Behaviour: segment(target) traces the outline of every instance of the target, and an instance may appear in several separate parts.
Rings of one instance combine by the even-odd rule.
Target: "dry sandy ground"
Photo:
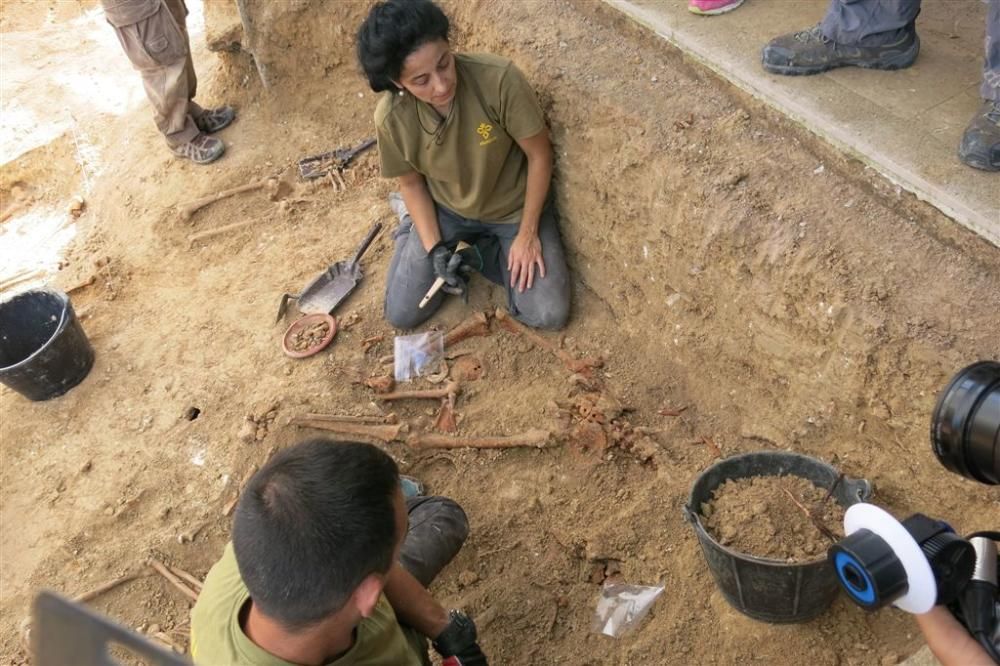
[[[944,472],[927,449],[926,424],[935,393],[964,362],[1000,355],[1000,253],[735,92],[593,2],[508,2],[452,4],[459,47],[512,56],[538,87],[552,126],[558,155],[556,186],[575,279],[573,320],[560,341],[571,353],[604,357],[593,388],[629,411],[600,432],[640,426],[656,431],[647,439],[606,440],[592,429],[548,450],[430,452],[389,444],[402,469],[464,505],[472,521],[471,538],[433,590],[445,603],[470,609],[494,663],[637,664],[892,664],[921,645],[911,618],[891,610],[868,616],[839,599],[829,613],[805,625],[775,626],[751,621],[728,607],[716,589],[681,509],[692,480],[717,457],[707,438],[725,455],[760,449],[791,449],[817,456],[875,484],[877,501],[898,514],[919,510],[951,520],[960,531],[986,527],[999,514],[996,494]],[[274,95],[261,90],[245,57],[196,52],[203,104],[235,102],[241,117],[225,133],[227,156],[206,169],[171,158],[141,103],[121,114],[69,101],[96,168],[88,185],[72,131],[2,167],[0,191],[30,193],[28,212],[47,207],[62,214],[71,196],[86,190],[87,206],[55,282],[65,288],[96,274],[96,282],[72,296],[98,354],[91,376],[62,399],[32,404],[0,388],[2,539],[0,647],[5,664],[27,660],[16,631],[35,591],[46,586],[74,596],[155,556],[202,577],[220,553],[230,530],[223,509],[244,477],[272,451],[313,433],[287,424],[301,412],[379,413],[364,379],[380,372],[394,333],[381,318],[381,295],[393,243],[384,232],[365,258],[365,281],[336,315],[359,323],[339,334],[328,351],[304,362],[284,358],[274,317],[280,293],[297,290],[329,263],[348,256],[373,221],[394,224],[371,153],[349,170],[347,190],[300,184],[288,167],[302,157],[369,137],[375,98],[356,74],[347,39],[311,56],[309,73]],[[531,427],[564,427],[563,409],[587,393],[554,356],[494,326],[492,335],[460,344],[482,361],[485,377],[469,383],[457,402],[461,434],[512,434]],[[135,628],[159,628],[185,646],[188,602],[160,578],[146,577],[101,596],[92,606]],[[589,631],[601,578],[616,568],[631,583],[664,585],[666,590],[639,631],[615,641]],[[31,38],[45,63],[32,94],[58,100],[59,73],[95,46],[67,14],[55,13],[61,46]],[[274,174],[286,181],[277,202],[258,192],[219,202],[184,222],[176,204]],[[468,306],[451,301],[431,323],[445,330],[474,312],[504,306],[504,292],[477,281]],[[315,3],[290,3],[282,35],[294,44],[319,28]],[[4,4],[3,30],[47,30],[26,5]],[[355,26],[365,4],[343,2],[322,16],[336,24]],[[397,413],[420,428],[433,421],[432,404],[402,406]],[[188,243],[191,234],[247,219],[250,225],[203,242]],[[248,443],[238,437],[248,417],[264,423]],[[386,339],[365,353],[361,341],[384,333]],[[113,44],[105,44],[108,68],[119,66]],[[686,406],[682,419],[657,413]]]

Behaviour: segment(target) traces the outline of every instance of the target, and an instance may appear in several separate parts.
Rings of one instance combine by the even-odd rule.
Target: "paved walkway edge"
[[[754,97],[778,110],[813,133],[877,171],[891,182],[940,210],[946,215],[983,238],[1000,247],[1000,223],[967,206],[961,199],[897,162],[876,147],[821,119],[785,91],[769,85],[766,80],[751,80],[740,75],[740,68],[731,66],[693,38],[672,26],[669,19],[625,0],[602,0],[607,4],[678,48],[698,62]]]

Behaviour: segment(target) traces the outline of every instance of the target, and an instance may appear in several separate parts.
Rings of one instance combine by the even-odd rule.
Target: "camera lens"
[[[874,506],[861,504],[851,507],[845,520],[845,528],[851,533],[828,549],[828,558],[842,587],[853,602],[868,610],[875,610],[892,603],[909,612],[925,612],[935,604],[946,605],[956,600],[973,574],[976,564],[976,552],[973,544],[959,537],[947,524],[920,514],[914,514],[901,522]],[[852,524],[859,528],[851,531]]]
[[[889,604],[907,591],[907,577],[904,567],[889,544],[879,535],[869,529],[861,529],[831,547],[828,552],[828,557],[844,590],[855,603],[869,610],[875,610]]]
[[[940,396],[931,421],[931,440],[934,451],[940,462],[948,469],[967,478],[993,485],[1000,484],[1000,362],[982,361],[964,368],[951,381]]]

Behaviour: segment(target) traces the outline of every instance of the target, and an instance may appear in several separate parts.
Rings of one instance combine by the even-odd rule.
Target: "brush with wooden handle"
[[[434,282],[420,302],[418,308],[423,309],[445,284],[445,278],[437,277]],[[469,248],[471,245],[464,241],[459,241],[453,254],[457,254],[463,250]]]

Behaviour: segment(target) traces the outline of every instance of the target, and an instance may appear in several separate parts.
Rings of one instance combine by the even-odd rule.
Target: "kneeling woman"
[[[433,314],[444,298],[440,292],[422,309],[419,303],[438,276],[445,279],[447,292],[460,292],[466,287],[462,275],[468,266],[508,289],[510,313],[530,327],[561,329],[568,319],[570,290],[568,270],[549,192],[552,169],[552,150],[541,107],[525,77],[508,59],[492,55],[452,53],[448,39],[449,20],[431,0],[390,0],[376,4],[358,31],[358,57],[372,90],[386,93],[376,106],[375,121],[383,177],[397,178],[402,199],[392,205],[401,218],[388,279],[384,314],[395,328],[415,328]],[[471,243],[461,263],[453,256],[458,241]]]

